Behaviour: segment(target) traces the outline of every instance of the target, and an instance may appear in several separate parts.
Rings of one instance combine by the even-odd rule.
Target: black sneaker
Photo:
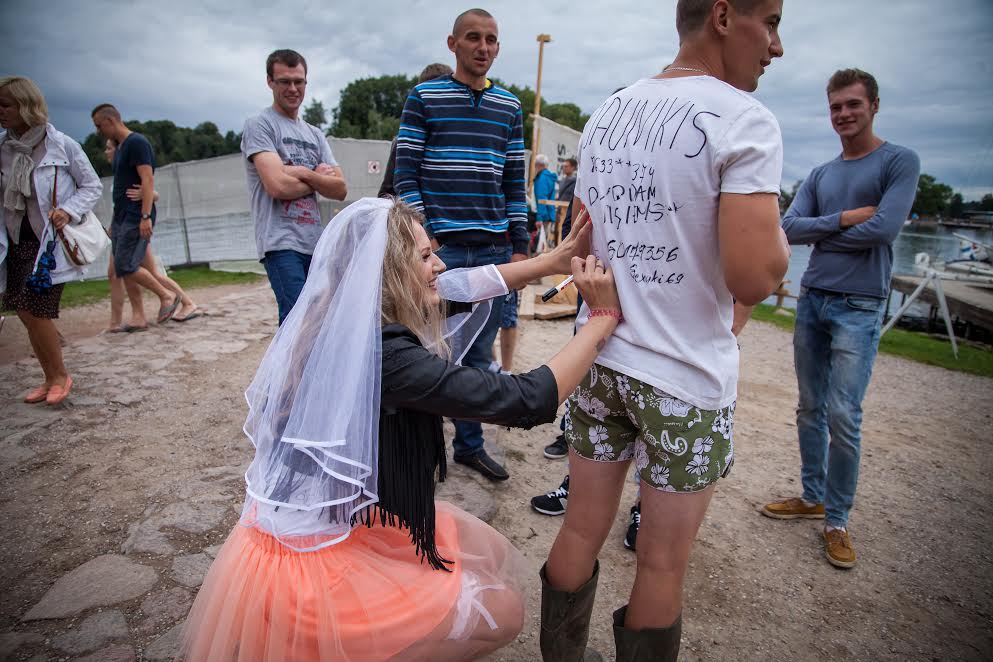
[[[568,444],[565,439],[564,434],[560,434],[556,438],[554,442],[544,448],[544,456],[549,459],[562,459],[568,457]]]
[[[488,456],[485,450],[480,450],[477,454],[466,458],[454,458],[455,462],[474,469],[487,478],[494,481],[501,481],[509,479],[509,474],[504,467]]]
[[[531,503],[533,509],[539,513],[546,515],[553,516],[563,515],[566,511],[569,489],[569,476],[566,475],[565,479],[558,488],[550,492],[532,498]]]
[[[635,552],[636,546],[636,540],[640,525],[640,502],[631,507],[631,521],[627,530],[623,543],[626,548]]]

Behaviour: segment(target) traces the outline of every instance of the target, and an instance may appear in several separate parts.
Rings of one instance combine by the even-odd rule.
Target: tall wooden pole
[[[533,192],[533,187],[535,164],[535,160],[540,142],[540,124],[538,120],[540,116],[541,106],[541,89],[543,58],[543,48],[545,43],[552,41],[551,36],[547,34],[540,34],[536,37],[539,44],[539,51],[538,66],[533,119],[532,144],[530,161],[528,175],[529,179],[528,190]]]

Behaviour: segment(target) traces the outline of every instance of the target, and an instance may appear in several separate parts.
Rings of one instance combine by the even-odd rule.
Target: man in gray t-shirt
[[[307,69],[305,58],[290,50],[276,50],[267,59],[267,82],[273,93],[273,105],[245,122],[241,147],[246,160],[246,171],[259,258],[264,265],[278,305],[280,325],[290,312],[306,280],[313,251],[322,231],[322,222],[317,202],[317,193],[329,198],[343,200],[347,193],[347,187],[325,137],[320,130],[299,118],[299,109],[303,102]]]
[[[831,123],[841,139],[842,155],[814,169],[800,188],[782,223],[791,244],[812,244],[814,248],[802,280],[794,334],[794,355],[799,394],[797,413],[803,495],[764,505],[762,514],[779,519],[825,519],[824,539],[826,559],[835,567],[850,568],[856,564],[856,557],[846,525],[854,502],[859,471],[862,407],[879,341],[893,259],[892,245],[910,212],[916,192],[921,162],[912,150],[884,141],[873,133],[873,120],[879,108],[878,85],[871,75],[855,68],[835,72],[827,86]]]

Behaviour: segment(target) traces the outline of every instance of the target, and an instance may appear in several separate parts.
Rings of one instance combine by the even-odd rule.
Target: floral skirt
[[[38,318],[55,319],[59,318],[59,304],[65,284],[53,285],[48,291],[42,294],[34,293],[26,287],[26,280],[33,272],[40,247],[40,243],[26,216],[22,220],[18,244],[10,244],[6,262],[7,266],[7,289],[3,297],[3,311],[25,311]]]

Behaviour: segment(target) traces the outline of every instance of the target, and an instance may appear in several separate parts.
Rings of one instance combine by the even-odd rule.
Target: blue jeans
[[[265,257],[261,260],[266,270],[269,281],[278,305],[278,320],[281,325],[294,305],[302,290],[309,272],[312,256],[292,250],[278,250],[265,253]]]
[[[443,245],[436,253],[449,269],[482,266],[492,264],[503,264],[509,261],[507,248],[503,246],[473,246]],[[497,334],[503,311],[504,297],[497,297],[492,300],[492,308],[487,322],[462,361],[463,365],[484,369],[488,369],[493,359],[492,347]],[[459,459],[466,459],[478,454],[483,450],[484,438],[481,424],[477,422],[454,420],[455,434],[453,442],[454,456]]]
[[[859,470],[862,412],[862,402],[868,386],[878,346],[885,301],[872,297],[839,294],[804,288],[798,301],[794,340],[794,354],[799,393],[797,424],[802,466],[803,500],[824,504],[827,525],[845,527],[855,496]]]

